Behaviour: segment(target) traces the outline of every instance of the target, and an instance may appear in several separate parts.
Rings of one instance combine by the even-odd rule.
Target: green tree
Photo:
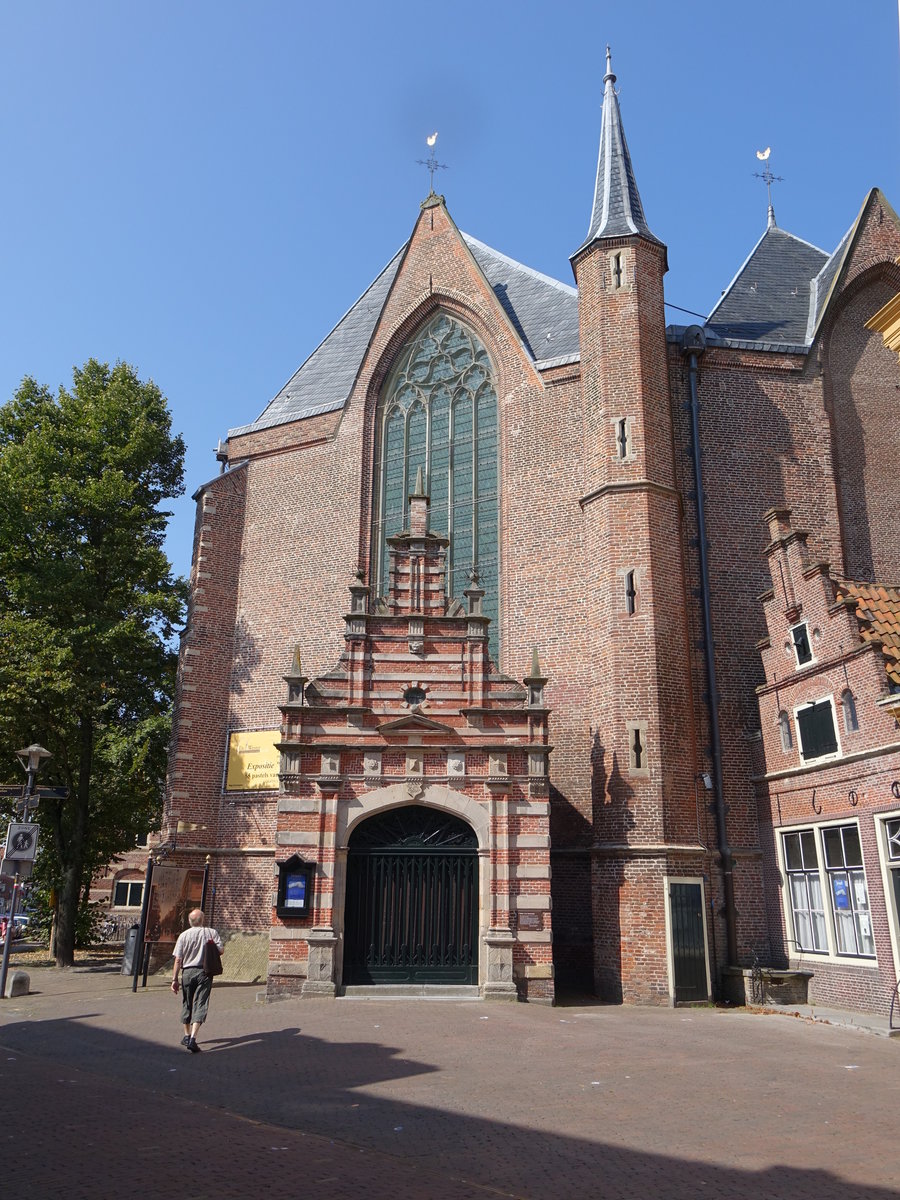
[[[90,360],[56,396],[28,377],[0,412],[0,747],[4,761],[16,748],[37,739],[53,754],[38,783],[59,785],[68,792],[66,800],[40,800],[41,840],[58,893],[56,961],[62,967],[73,963],[78,911],[94,871],[150,828],[160,812],[177,656],[172,646],[174,629],[182,621],[187,593],[185,581],[175,577],[162,547],[168,514],[159,505],[183,492],[183,439],[172,435],[167,401],[153,382],[142,382],[128,364],[107,365]]]

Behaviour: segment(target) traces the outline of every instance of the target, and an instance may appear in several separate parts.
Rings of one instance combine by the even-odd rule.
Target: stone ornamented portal
[[[552,1000],[548,771],[548,713],[537,652],[522,684],[497,672],[490,659],[483,589],[474,579],[458,599],[448,594],[446,579],[448,538],[429,530],[429,502],[420,468],[408,502],[408,529],[387,538],[386,595],[375,602],[362,580],[351,585],[343,655],[333,671],[308,681],[296,656],[286,680],[288,693],[282,712],[281,768],[276,839],[278,863],[297,853],[314,865],[311,909],[295,917],[273,915],[268,976],[269,994],[333,995],[350,984],[473,985],[487,998]]]

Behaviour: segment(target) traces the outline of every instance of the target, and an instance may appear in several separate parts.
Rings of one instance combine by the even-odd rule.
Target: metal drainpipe
[[[685,331],[683,339],[683,353],[688,356],[692,451],[696,497],[703,625],[711,749],[713,790],[719,850],[722,870],[728,966],[736,966],[738,962],[736,920],[734,893],[733,857],[728,838],[722,779],[722,756],[719,719],[719,700],[712,629],[705,508],[702,479],[699,428],[699,407],[697,378],[699,357],[707,347],[704,330],[695,324]]]

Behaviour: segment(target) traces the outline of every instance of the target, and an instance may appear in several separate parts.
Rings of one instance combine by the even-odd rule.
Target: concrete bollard
[[[20,970],[10,971],[7,979],[6,990],[5,994],[6,998],[12,998],[24,995],[28,995],[30,991],[30,976],[26,971]]]

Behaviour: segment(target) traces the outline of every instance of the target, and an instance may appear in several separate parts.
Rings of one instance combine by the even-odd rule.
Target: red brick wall
[[[825,360],[828,383],[827,393],[833,430],[846,576],[854,579],[889,582],[900,580],[900,528],[896,505],[897,430],[900,419],[900,367],[896,354],[885,347],[881,335],[864,329],[865,322],[900,289],[900,269],[887,278],[880,269],[858,278],[838,305],[825,345]]]
[[[714,824],[696,777],[709,766],[693,487],[685,363],[678,347],[663,347],[662,251],[636,240],[620,244],[631,257],[624,290],[610,296],[605,249],[580,260],[582,363],[538,374],[442,205],[422,212],[348,403],[342,411],[232,439],[231,461],[248,460],[205,488],[198,523],[195,595],[184,645],[167,819],[199,822],[198,851],[215,848],[216,911],[221,925],[263,930],[269,925],[275,828],[274,795],[227,796],[221,791],[228,728],[277,728],[284,675],[296,642],[306,675],[332,667],[342,650],[346,587],[357,564],[368,566],[375,408],[382,384],[407,337],[440,306],[474,328],[494,362],[500,417],[501,541],[501,670],[521,680],[538,646],[551,711],[551,833],[558,854],[553,859],[555,961],[575,973],[595,930],[599,982],[630,998],[659,999],[665,989],[663,873],[685,873],[685,864],[597,858],[591,877],[587,856],[592,843],[625,839],[707,846],[690,872],[705,875],[716,915],[722,913]],[[729,836],[736,853],[739,949],[743,961],[768,954],[773,920],[764,903],[762,857],[753,774],[759,721],[754,688],[764,681],[756,643],[766,630],[758,597],[768,586],[761,515],[774,504],[793,508],[795,524],[811,528],[811,547],[841,572],[844,558],[827,403],[832,405],[837,442],[849,444],[848,423],[857,419],[867,452],[854,468],[869,503],[873,564],[898,563],[900,536],[878,498],[890,488],[888,415],[897,387],[897,361],[854,328],[880,302],[882,283],[837,308],[820,358],[710,348],[700,361],[701,428]],[[873,216],[842,286],[850,284],[897,237]],[[627,720],[647,720],[650,775],[631,778],[628,773]],[[614,420],[629,417],[635,457],[616,463]],[[625,615],[624,571],[636,570],[637,610]],[[721,966],[726,938],[718,915],[710,934]],[[861,541],[848,524],[845,505],[843,533],[849,551]],[[843,496],[853,480],[847,453],[841,461]],[[836,376],[832,395],[823,384],[822,367]],[[632,492],[597,491],[624,480]],[[634,946],[643,921],[646,952]]]

